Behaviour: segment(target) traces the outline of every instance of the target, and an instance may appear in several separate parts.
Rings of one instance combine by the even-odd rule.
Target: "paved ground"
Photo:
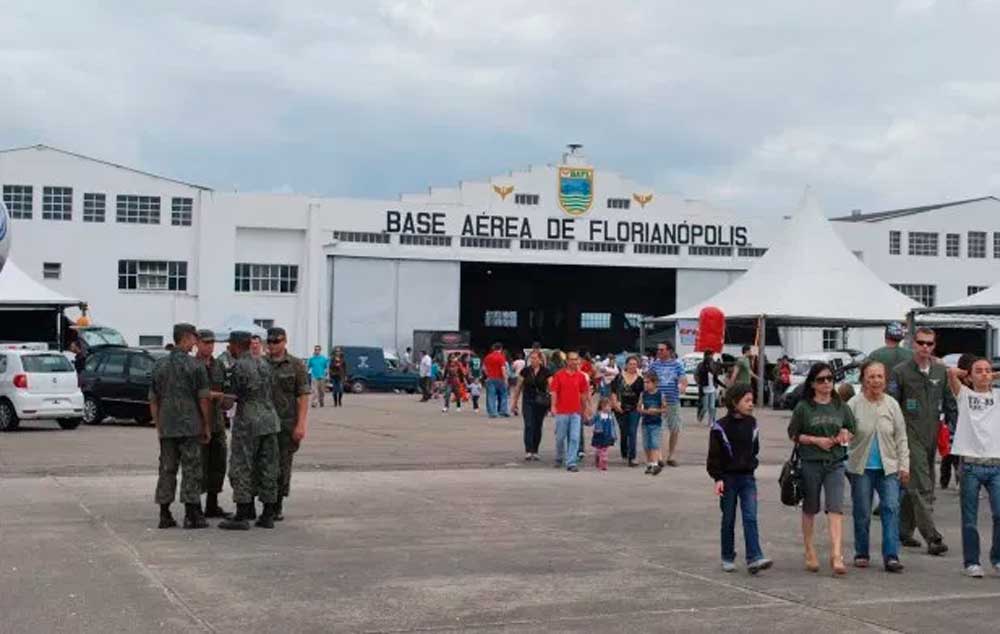
[[[577,475],[520,460],[520,422],[515,420],[491,421],[468,412],[443,416],[439,409],[404,395],[348,397],[344,409],[313,410],[310,436],[301,452],[286,521],[275,531],[156,530],[152,498],[156,443],[151,428],[111,423],[66,432],[44,422],[0,438],[0,632],[325,632],[502,631],[520,632],[641,631],[717,631],[727,627],[766,632],[943,631],[996,631],[1000,579],[970,580],[960,576],[958,513],[955,491],[940,493],[938,515],[952,553],[936,559],[915,550],[905,553],[906,574],[892,577],[877,568],[851,572],[845,580],[801,570],[797,511],[779,505],[775,480],[788,446],[782,437],[788,414],[763,415],[764,465],[759,472],[764,549],[777,565],[757,578],[718,570],[718,509],[702,465],[707,432],[690,424],[684,438],[683,465],[654,478],[615,463],[607,474],[588,468]],[[551,424],[548,420],[542,457],[551,456]]]

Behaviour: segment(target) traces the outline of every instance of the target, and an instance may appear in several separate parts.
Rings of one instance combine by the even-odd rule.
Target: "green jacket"
[[[283,431],[292,431],[298,419],[298,397],[307,396],[311,393],[307,371],[303,361],[287,353],[280,359],[272,357],[267,358],[271,372],[271,394],[275,410],[281,422]]]
[[[230,373],[229,386],[237,400],[237,409],[232,425],[232,432],[234,436],[254,437],[278,433],[280,429],[280,422],[272,401],[270,367],[266,360],[255,358],[247,351],[242,354],[235,360]]]
[[[932,364],[927,375],[921,371],[915,360],[911,360],[898,364],[891,372],[890,391],[901,407],[906,424],[910,445],[917,441],[925,448],[935,446],[940,417],[945,408],[953,408],[953,397],[948,386],[946,365],[938,363]]]
[[[164,438],[196,436],[201,435],[202,423],[200,400],[209,398],[209,379],[205,366],[199,363],[191,356],[176,348],[169,355],[158,360],[153,367],[152,376],[148,397],[150,401],[156,401],[158,405],[159,437]]]

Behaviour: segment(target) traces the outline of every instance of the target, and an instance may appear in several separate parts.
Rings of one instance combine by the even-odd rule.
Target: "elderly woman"
[[[899,560],[899,499],[900,485],[909,481],[909,452],[905,422],[900,406],[892,396],[886,394],[886,368],[878,361],[869,360],[861,366],[862,392],[851,399],[848,404],[858,425],[850,444],[847,470],[852,492],[855,552],[854,565],[860,569],[869,566],[869,533],[873,491],[878,491],[881,510],[883,564],[886,572],[901,573],[904,567]]]

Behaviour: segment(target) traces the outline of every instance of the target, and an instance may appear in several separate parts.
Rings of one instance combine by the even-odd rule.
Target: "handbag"
[[[547,410],[551,409],[552,402],[550,393],[546,391],[539,391],[535,393],[532,403],[535,407]]]
[[[942,458],[947,457],[951,452],[951,442],[950,431],[947,425],[943,422],[939,422],[937,437],[937,448]]]
[[[802,467],[797,444],[796,444],[788,460],[784,463],[778,481],[779,481],[781,502],[785,505],[790,506],[798,506],[803,498],[802,471]]]

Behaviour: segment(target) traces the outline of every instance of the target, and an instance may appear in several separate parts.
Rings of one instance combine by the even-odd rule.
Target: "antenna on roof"
[[[571,144],[567,144],[567,148],[569,149],[571,154],[576,154],[577,150],[581,149],[584,145],[577,143],[569,143]]]
[[[583,145],[578,143],[567,144],[568,152],[563,153],[562,158],[562,165],[582,165],[586,159],[580,150],[583,148]]]

